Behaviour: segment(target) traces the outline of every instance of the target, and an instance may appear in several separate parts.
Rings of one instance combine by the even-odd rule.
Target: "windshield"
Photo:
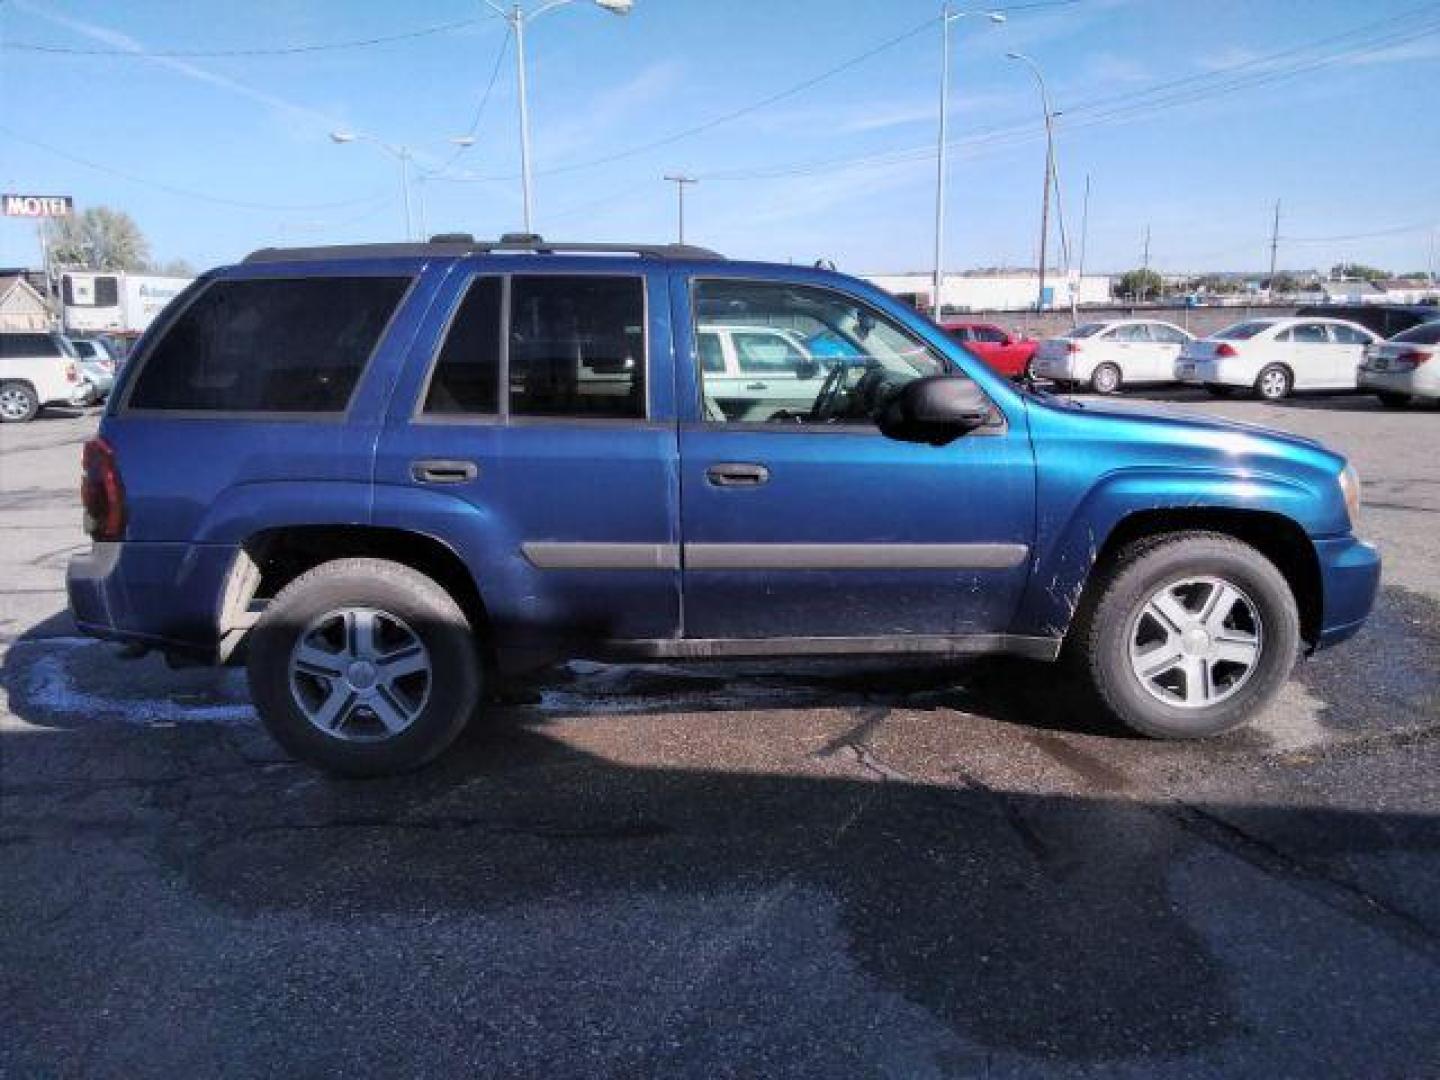
[[[1243,340],[1252,338],[1274,327],[1276,323],[1270,320],[1258,320],[1235,324],[1211,335],[1212,339],[1219,340]]]

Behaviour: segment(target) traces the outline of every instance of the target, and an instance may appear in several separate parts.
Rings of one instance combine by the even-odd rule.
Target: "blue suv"
[[[1300,651],[1351,636],[1370,612],[1380,575],[1376,550],[1356,538],[1359,480],[1341,457],[1305,439],[1179,413],[1083,404],[1014,387],[917,312],[861,281],[821,269],[732,261],[693,247],[547,244],[533,235],[486,243],[452,235],[424,244],[266,250],[198,279],[143,338],[84,454],[83,501],[94,548],[69,566],[70,606],[84,632],[218,663],[244,661],[261,719],[291,754],[332,771],[360,776],[413,768],[444,750],[487,696],[487,682],[570,656],[639,659],[1006,653],[1066,664],[1095,702],[1132,729],[1156,737],[1210,736],[1244,723],[1275,697]]]

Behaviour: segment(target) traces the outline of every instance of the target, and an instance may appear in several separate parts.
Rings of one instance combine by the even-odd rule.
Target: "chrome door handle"
[[[411,471],[414,480],[424,483],[443,484],[463,483],[476,479],[479,473],[478,465],[474,461],[445,459],[423,459],[412,462]]]
[[[769,478],[769,469],[762,465],[747,463],[716,463],[706,470],[707,481],[714,486],[754,487],[765,484]]]

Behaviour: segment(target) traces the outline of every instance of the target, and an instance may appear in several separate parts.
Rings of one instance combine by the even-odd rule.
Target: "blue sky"
[[[954,25],[947,260],[952,267],[1034,263],[1044,149],[1036,87],[1007,50],[1025,51],[1044,68],[1058,110],[1059,164],[1067,223],[1077,248],[1084,176],[1092,176],[1087,267],[1115,271],[1137,265],[1147,224],[1154,266],[1169,270],[1265,267],[1273,202],[1283,200],[1281,268],[1300,270],[1354,258],[1400,271],[1427,267],[1440,219],[1440,145],[1434,91],[1440,83],[1440,5],[1382,0],[1094,0],[1021,8],[1002,27],[967,19]],[[358,0],[128,0],[124,5],[78,0],[0,0],[0,78],[8,105],[0,117],[0,187],[128,209],[150,237],[155,256],[212,266],[267,244],[399,239],[403,225],[397,165],[373,145],[333,145],[327,134],[338,127],[413,146],[419,171],[449,170],[422,183],[428,227],[494,235],[521,225],[512,51],[505,54],[470,148],[456,156],[446,137],[469,131],[507,31],[474,0],[434,0],[406,5]],[[675,196],[661,175],[679,169],[701,178],[688,194],[689,238],[735,256],[804,261],[824,257],[855,273],[927,268],[931,257],[939,29],[933,0],[637,0],[632,16],[617,19],[583,0],[538,19],[529,30],[538,232],[568,239],[672,239]],[[396,34],[454,23],[448,30],[372,47],[276,55],[201,57],[137,53],[272,49]],[[34,225],[0,219],[0,265],[36,259]],[[900,41],[806,88],[726,122],[711,122],[781,93],[899,37]],[[32,50],[31,45],[119,52],[100,56]],[[652,146],[707,123],[708,130]]]

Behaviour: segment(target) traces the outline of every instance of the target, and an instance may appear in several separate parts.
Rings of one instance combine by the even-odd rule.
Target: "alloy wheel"
[[[1148,694],[1167,705],[1191,709],[1213,706],[1238,693],[1257,670],[1264,646],[1263,626],[1257,606],[1239,587],[1221,577],[1203,576],[1176,580],[1157,589],[1141,607],[1132,624],[1129,639],[1131,671]]]
[[[289,683],[294,702],[309,722],[327,735],[346,741],[374,741],[392,738],[407,730],[424,709],[434,680],[430,654],[418,635],[405,622],[393,614],[369,608],[345,608],[329,612],[314,620],[297,639],[289,660]]]

